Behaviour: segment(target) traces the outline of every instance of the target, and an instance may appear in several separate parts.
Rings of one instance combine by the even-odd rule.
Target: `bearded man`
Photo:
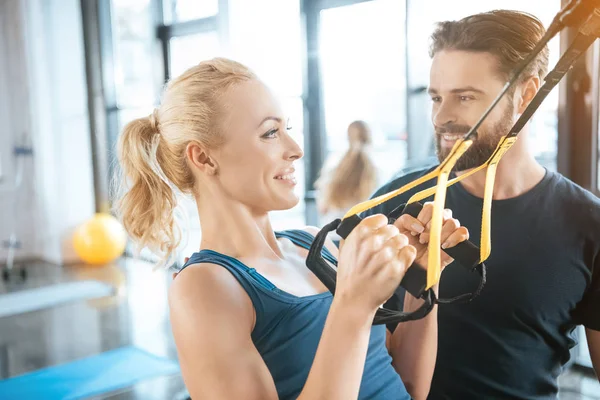
[[[486,263],[488,268],[487,283],[480,295],[470,303],[436,306],[439,322],[437,361],[429,399],[545,399],[558,397],[557,379],[570,355],[569,350],[576,344],[573,332],[577,325],[585,326],[591,356],[596,372],[600,372],[600,202],[598,198],[558,173],[546,169],[536,161],[527,144],[529,127],[525,125],[517,141],[499,163],[493,194],[491,235],[492,251]],[[544,25],[536,18],[521,12],[498,10],[469,16],[461,20],[439,23],[432,37],[430,53],[432,60],[429,89],[437,152],[440,162],[448,155],[455,141],[469,131],[500,92],[515,68],[532,50],[545,33]],[[548,70],[548,51],[547,47],[522,75],[522,79],[507,93],[478,130],[474,143],[457,163],[452,176],[463,174],[485,162],[538,91]],[[445,207],[451,209],[455,218],[468,228],[471,242],[479,245],[485,176],[485,169],[448,188]],[[439,283],[439,297],[448,298],[474,291],[479,282],[479,275],[459,266],[451,265],[445,268]],[[365,215],[389,212],[409,199],[415,192],[436,184],[433,180],[368,211]],[[392,191],[418,178],[431,170],[426,168],[395,179],[378,190],[373,197]],[[413,240],[428,241],[427,234],[422,228],[412,232]],[[401,310],[403,305],[390,301],[386,307]],[[414,321],[387,327],[392,331]]]

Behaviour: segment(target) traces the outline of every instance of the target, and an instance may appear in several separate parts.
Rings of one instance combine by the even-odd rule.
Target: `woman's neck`
[[[213,196],[206,194],[202,198],[196,197],[201,227],[201,249],[209,249],[237,258],[262,258],[281,259],[283,256],[269,219],[268,213],[255,213],[247,207],[224,196]]]

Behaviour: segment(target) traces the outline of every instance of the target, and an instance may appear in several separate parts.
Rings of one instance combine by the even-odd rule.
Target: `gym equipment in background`
[[[7,193],[12,196],[11,212],[7,213],[7,224],[10,228],[10,233],[9,238],[1,242],[3,248],[8,250],[6,264],[2,268],[2,277],[4,281],[8,281],[13,277],[15,271],[24,280],[27,276],[27,270],[22,266],[16,266],[14,261],[15,259],[15,252],[22,247],[22,242],[18,239],[17,232],[18,217],[20,214],[20,195],[22,191],[23,179],[26,159],[33,156],[33,150],[28,135],[25,134],[23,138],[23,144],[14,146],[13,151],[13,155],[15,162],[15,173],[14,182],[5,190],[0,191],[0,195]]]
[[[76,230],[73,236],[73,244],[75,251],[84,262],[91,265],[103,265],[112,262],[124,253],[127,241],[127,235],[122,225],[116,218],[109,214],[105,213],[97,213],[89,220],[79,226]]]

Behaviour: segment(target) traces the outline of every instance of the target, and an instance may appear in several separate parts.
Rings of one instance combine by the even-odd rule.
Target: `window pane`
[[[365,120],[373,132],[373,151],[382,175],[381,180],[389,178],[404,165],[406,157],[406,96],[405,73],[405,44],[404,37],[405,23],[403,2],[391,0],[377,0],[344,7],[328,9],[321,12],[319,51],[324,102],[328,157],[338,157],[348,147],[347,128],[353,120]]]
[[[171,77],[176,77],[192,66],[197,64],[201,61],[215,57],[220,54],[220,46],[218,32],[206,32],[196,34],[172,38],[170,41],[170,73]]]
[[[118,119],[119,127],[119,133],[122,131],[126,124],[127,124],[133,120],[138,118],[145,117],[149,116],[154,110],[154,106],[149,106],[147,107],[138,108],[132,109],[124,109],[119,111]]]
[[[303,46],[301,29],[300,0],[229,0],[229,51],[228,56],[248,66],[266,83],[281,100],[283,109],[290,118],[291,133],[295,141],[304,149],[304,142],[302,88]],[[297,184],[296,192],[300,198],[299,204],[291,210],[271,212],[271,220],[275,229],[281,229],[300,226],[305,224],[304,210],[305,206],[304,200],[305,190],[304,182],[305,158],[295,163]]]
[[[556,14],[561,8],[561,0],[540,1],[504,0],[488,0],[484,2],[476,2],[469,0],[458,0],[450,2],[442,0],[410,1],[408,40],[410,44],[408,61],[409,65],[409,88],[427,86],[429,81],[429,69],[431,62],[428,52],[430,35],[433,31],[435,22],[449,20],[457,20],[472,14],[497,9],[510,9],[531,13],[541,20],[547,28]],[[558,131],[557,120],[558,98],[558,85],[546,98],[530,122],[530,129],[529,140],[532,150],[538,161],[551,170],[556,170],[557,143]],[[428,96],[424,94],[417,97],[420,108],[428,107],[427,113],[419,113],[415,120],[411,120],[410,126],[416,131],[408,134],[420,135],[418,127],[423,127],[427,130],[428,134],[421,145],[421,154],[428,151],[431,156],[434,150],[431,140],[433,134],[430,116],[430,102]],[[558,35],[549,44],[550,55],[549,64],[549,69],[553,68],[560,56],[560,39]]]
[[[112,26],[114,57],[114,69],[117,104],[120,108],[135,107],[154,104],[156,97],[157,81],[162,73],[161,63],[155,50],[155,34],[149,0],[113,0],[112,16],[113,22]]]
[[[166,24],[171,24],[177,22],[182,22],[196,19],[200,19],[215,16],[219,12],[218,4],[218,0],[164,0],[164,19]]]
[[[232,57],[250,67],[275,91],[284,96],[302,96],[302,58],[303,50],[301,37],[301,24],[299,0],[230,0],[229,10],[230,44]]]

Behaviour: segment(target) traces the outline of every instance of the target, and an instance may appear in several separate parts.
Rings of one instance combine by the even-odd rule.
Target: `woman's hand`
[[[414,247],[410,245],[408,237],[400,232],[396,226],[389,224],[386,216],[378,214],[363,219],[360,223],[348,236],[341,246],[337,274],[337,281],[335,297],[338,301],[345,303],[351,303],[356,310],[364,310],[370,313],[374,313],[380,305],[389,299],[396,289],[408,269],[415,259],[416,251]]]

